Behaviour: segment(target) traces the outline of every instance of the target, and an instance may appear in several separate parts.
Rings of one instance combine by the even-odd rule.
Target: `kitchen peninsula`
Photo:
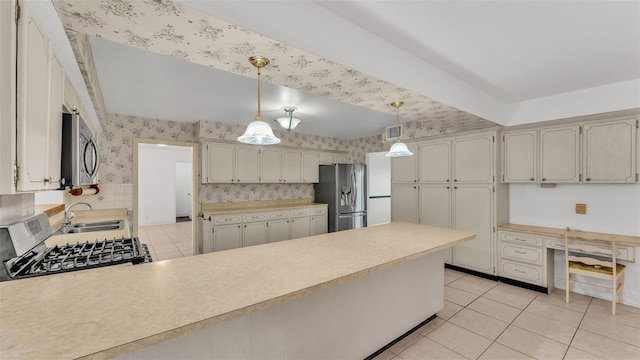
[[[407,223],[391,223],[383,225],[133,266],[122,265],[0,283],[0,358],[108,358],[121,355],[134,358],[186,357],[229,358],[362,358],[370,354],[433,315],[443,307],[444,287],[443,250],[476,237],[472,233]]]

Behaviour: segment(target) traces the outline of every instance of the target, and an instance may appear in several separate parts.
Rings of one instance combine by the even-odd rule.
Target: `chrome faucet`
[[[83,202],[76,202],[72,204],[65,208],[64,214],[64,218],[62,224],[62,233],[66,234],[70,230],[71,220],[76,216],[72,213],[68,214],[69,210],[73,207],[77,205],[84,205],[88,206],[90,210],[93,210],[91,205],[89,203]]]

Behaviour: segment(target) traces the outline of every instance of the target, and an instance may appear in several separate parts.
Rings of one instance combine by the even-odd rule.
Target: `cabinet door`
[[[310,221],[311,231],[310,235],[315,235],[324,234],[328,232],[328,216],[326,215],[315,215],[311,217]]]
[[[282,151],[279,149],[262,149],[261,158],[262,167],[261,168],[261,182],[277,183],[282,181]]]
[[[537,181],[537,158],[538,154],[537,147],[538,141],[537,130],[508,133],[503,134],[503,182],[508,183],[528,183]]]
[[[452,264],[480,272],[491,274],[495,273],[494,257],[495,249],[492,223],[493,219],[492,212],[492,186],[478,186],[468,185],[466,186],[454,186],[453,198],[454,210],[454,229],[472,232],[476,234],[476,239],[458,245],[453,248],[453,253]]]
[[[290,151],[284,150],[282,160],[283,158],[283,182],[301,183],[302,163],[302,157],[300,151]]]
[[[304,151],[302,154],[302,181],[306,183],[319,183],[319,160],[318,153],[314,152],[308,152]]]
[[[63,103],[65,107],[67,112],[71,113],[75,113],[78,111],[76,103],[76,95],[75,90],[72,85],[68,78],[65,78],[64,84]]]
[[[269,221],[267,226],[268,228],[268,242],[275,242],[280,241],[287,240],[291,239],[291,234],[290,219],[284,219],[282,220],[275,220]]]
[[[61,170],[62,128],[62,114],[64,75],[62,67],[55,56],[52,56],[50,63],[50,88],[49,105],[50,109],[48,137],[48,165],[49,183],[45,184],[47,189],[57,189],[60,185]]]
[[[242,246],[242,226],[238,224],[231,225],[217,226],[213,227],[213,251],[220,251],[243,247]]]
[[[551,183],[576,183],[580,182],[580,125],[572,125],[574,126],[547,128],[539,130],[540,166],[540,181]]]
[[[418,156],[414,155],[415,156],[399,157],[391,158],[391,178],[392,182],[399,183],[413,183],[417,182],[417,176]],[[417,145],[408,145],[408,148],[412,153],[417,154]]]
[[[449,183],[451,180],[451,141],[436,141],[421,145],[420,144],[419,153],[419,169],[420,173],[419,180],[423,183]]]
[[[42,32],[26,6],[22,6],[22,18],[19,25],[18,40],[17,85],[17,158],[19,169],[18,191],[24,191],[45,189],[49,186],[48,141],[48,136],[50,112],[49,99],[49,42]]]
[[[203,176],[203,183],[224,183],[235,182],[234,172],[235,160],[235,147],[229,145],[207,144],[203,149],[203,166],[206,170],[206,176]]]
[[[346,154],[336,154],[335,159],[335,163],[341,164],[348,163],[348,158]]]
[[[306,237],[310,236],[310,217],[303,217],[291,219],[291,239]]]
[[[263,244],[267,242],[267,223],[263,221],[263,222],[248,223],[243,225],[243,247],[256,245]]]
[[[594,183],[631,183],[636,182],[636,124],[637,120],[632,118],[623,120],[584,124],[583,129],[583,157],[584,181]]]
[[[459,183],[491,183],[495,180],[494,177],[493,146],[495,140],[494,135],[482,135],[477,137],[473,137],[454,139],[452,144],[453,150],[453,174],[454,182]]]
[[[336,163],[336,155],[331,153],[320,153],[319,156],[319,165],[330,165],[334,163]]]
[[[235,164],[236,174],[235,178],[237,182],[242,182],[255,183],[259,182],[260,164],[259,151],[261,150],[255,147],[236,147],[236,159]]]
[[[398,221],[414,223],[418,223],[418,186],[411,184],[392,184],[391,190],[392,194],[391,203],[391,221]]]
[[[419,215],[420,224],[446,228],[451,228],[451,186],[447,185],[422,185],[419,189]]]
[[[210,219],[202,220],[202,243],[203,253],[214,252],[214,240],[213,223]]]

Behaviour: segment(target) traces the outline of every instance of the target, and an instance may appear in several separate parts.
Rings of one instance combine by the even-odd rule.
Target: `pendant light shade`
[[[395,143],[391,147],[389,151],[385,156],[388,157],[400,157],[411,156],[414,154],[408,149],[407,145],[401,142],[397,139]],[[396,101],[391,103],[391,107],[392,106],[396,108],[396,117],[397,133],[400,137],[399,114],[399,108],[405,103],[401,101]]]
[[[279,123],[282,128],[288,131],[294,130],[297,125],[301,122],[301,120],[292,116],[293,112],[298,109],[296,107],[288,106],[281,109],[285,111],[286,116],[284,117],[277,118],[275,121]]]
[[[254,56],[249,58],[250,63],[258,69],[258,113],[254,121],[249,124],[244,134],[237,139],[239,142],[257,145],[268,145],[280,143],[280,139],[275,136],[269,124],[263,121],[261,114],[260,99],[261,91],[260,82],[261,68],[267,65],[270,61],[266,58],[261,56]]]

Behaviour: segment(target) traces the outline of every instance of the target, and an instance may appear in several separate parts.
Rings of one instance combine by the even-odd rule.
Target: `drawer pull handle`
[[[526,274],[526,271],[522,271],[516,268],[514,268],[515,271],[522,274]]]
[[[514,250],[515,253],[522,254],[526,254],[526,252],[522,251]]]
[[[527,241],[527,239],[524,239],[516,237],[515,239],[514,237],[514,240],[521,241]]]

